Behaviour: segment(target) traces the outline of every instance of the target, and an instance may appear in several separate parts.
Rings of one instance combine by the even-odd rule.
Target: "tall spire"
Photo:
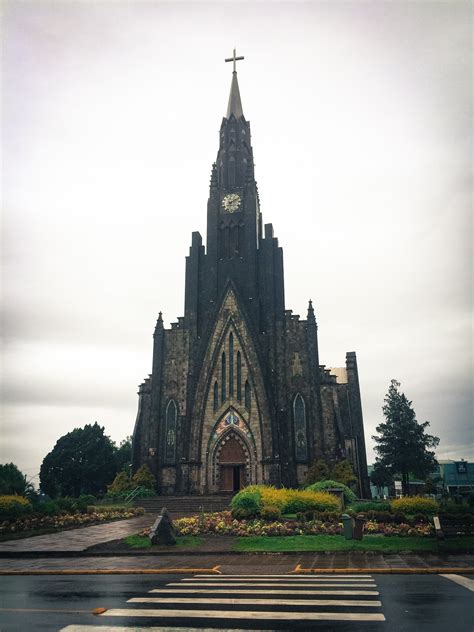
[[[237,120],[243,116],[243,112],[237,76],[236,65],[236,61],[245,59],[243,56],[237,57],[236,54],[236,49],[234,48],[232,57],[224,60],[227,62],[233,61],[233,70],[231,87],[226,117],[228,120],[232,114]]]

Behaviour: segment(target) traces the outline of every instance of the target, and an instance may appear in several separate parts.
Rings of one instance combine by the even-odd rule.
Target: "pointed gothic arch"
[[[214,432],[210,442],[207,477],[207,489],[212,492],[235,492],[248,485],[257,483],[257,454],[253,437],[244,421],[240,426],[231,424],[218,435]],[[222,426],[222,422],[227,416],[232,415],[231,408],[221,418],[215,428]]]

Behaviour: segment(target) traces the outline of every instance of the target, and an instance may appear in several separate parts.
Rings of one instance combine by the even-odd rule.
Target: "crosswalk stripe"
[[[322,581],[333,582],[337,582],[341,580],[357,583],[362,583],[374,580],[371,578],[360,578],[348,576],[328,576],[324,576],[320,577],[316,576],[304,577],[300,577],[286,576],[284,580],[295,584],[302,583],[316,583]],[[261,581],[277,583],[281,581],[281,578],[275,578],[272,576],[252,576],[246,577],[236,576],[232,576],[229,581],[238,582],[242,581],[243,582],[248,581],[251,579],[256,582],[261,582]],[[224,583],[229,580],[228,576],[217,577],[213,576],[208,579],[198,576],[200,577],[187,578],[183,578],[183,583],[190,583],[207,581],[211,581],[217,584],[220,583]]]
[[[325,612],[291,612],[269,611],[241,611],[191,610],[149,609],[111,609],[98,616],[103,617],[110,616],[123,617],[172,618],[186,619],[195,618],[218,619],[241,619],[276,620],[288,620],[293,621],[297,620],[310,621],[324,620],[325,621],[385,621],[384,615],[379,613]]]
[[[254,594],[301,595],[334,595],[341,596],[345,595],[364,596],[377,596],[380,592],[373,590],[298,590],[292,588],[279,590],[272,587],[272,590],[260,589],[240,589],[231,591],[227,589],[200,589],[188,588],[187,586],[182,589],[176,588],[163,588],[150,590],[149,593],[163,593],[196,594],[228,594],[231,592],[239,594]]]
[[[194,603],[205,604],[250,605],[254,604],[261,605],[281,605],[330,606],[381,607],[381,602],[373,600],[350,600],[328,599],[268,599],[256,598],[252,599],[242,598],[213,598],[209,597],[203,598],[181,598],[175,597],[169,598],[157,597],[155,598],[149,597],[143,598],[131,598],[126,603],[180,603],[185,604]]]
[[[291,574],[254,574],[256,575],[248,574],[222,574],[219,578],[214,574],[200,574],[198,578],[205,578],[220,579],[218,580],[229,578],[256,578],[254,579],[263,578],[305,579],[300,576],[296,576]],[[330,574],[328,577],[328,574],[321,573],[319,574],[311,574],[310,578],[340,578],[357,579],[362,578],[367,579],[367,578],[371,579],[373,575],[365,574]]]
[[[293,587],[297,586],[318,587],[350,587],[375,588],[376,586],[374,583],[360,584],[355,585],[350,583],[344,583],[307,583],[306,584],[282,583],[277,585],[281,587]],[[197,582],[190,585],[194,586],[205,587],[219,587],[219,586],[236,588],[245,586],[258,588],[259,587],[270,587],[275,586],[275,584],[263,582],[263,583],[250,582],[240,583],[233,582],[217,584],[212,582],[206,583]],[[182,587],[186,585],[181,583],[168,583],[167,586],[180,586]]]

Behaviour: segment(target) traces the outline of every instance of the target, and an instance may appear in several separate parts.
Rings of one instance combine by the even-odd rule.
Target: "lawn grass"
[[[155,548],[148,536],[132,535],[127,537],[123,540],[131,549],[145,549],[149,548],[151,549]],[[181,548],[195,548],[200,546],[203,542],[202,538],[195,536],[178,536],[176,539],[176,545],[172,545]],[[163,546],[161,545],[155,545],[160,548]]]
[[[406,551],[428,551],[437,552],[463,550],[461,551],[474,550],[474,536],[462,536],[454,538],[450,538],[440,542],[434,538],[422,537],[410,537],[366,535],[362,541],[346,540],[343,536],[313,535],[299,535],[297,536],[255,536],[238,538],[234,544],[234,550],[248,552],[282,552],[309,551],[313,552],[324,551],[373,551],[383,553]]]

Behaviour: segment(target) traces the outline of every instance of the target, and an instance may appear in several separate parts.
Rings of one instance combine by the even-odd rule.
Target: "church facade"
[[[219,150],[212,168],[207,213],[207,242],[205,247],[199,232],[194,232],[186,267],[184,316],[165,330],[160,312],[154,332],[152,372],[139,387],[138,412],[133,435],[133,471],[146,462],[155,475],[159,494],[206,494],[232,492],[251,484],[263,483],[293,487],[302,483],[309,467],[315,460],[324,459],[330,464],[345,458],[350,460],[359,479],[359,496],[370,497],[356,353],[347,352],[344,367],[331,369],[319,364],[317,318],[310,300],[305,320],[285,308],[283,262],[283,252],[270,224],[263,225],[255,176],[250,126],[243,113],[234,54],[234,68],[227,112],[221,124]]]

